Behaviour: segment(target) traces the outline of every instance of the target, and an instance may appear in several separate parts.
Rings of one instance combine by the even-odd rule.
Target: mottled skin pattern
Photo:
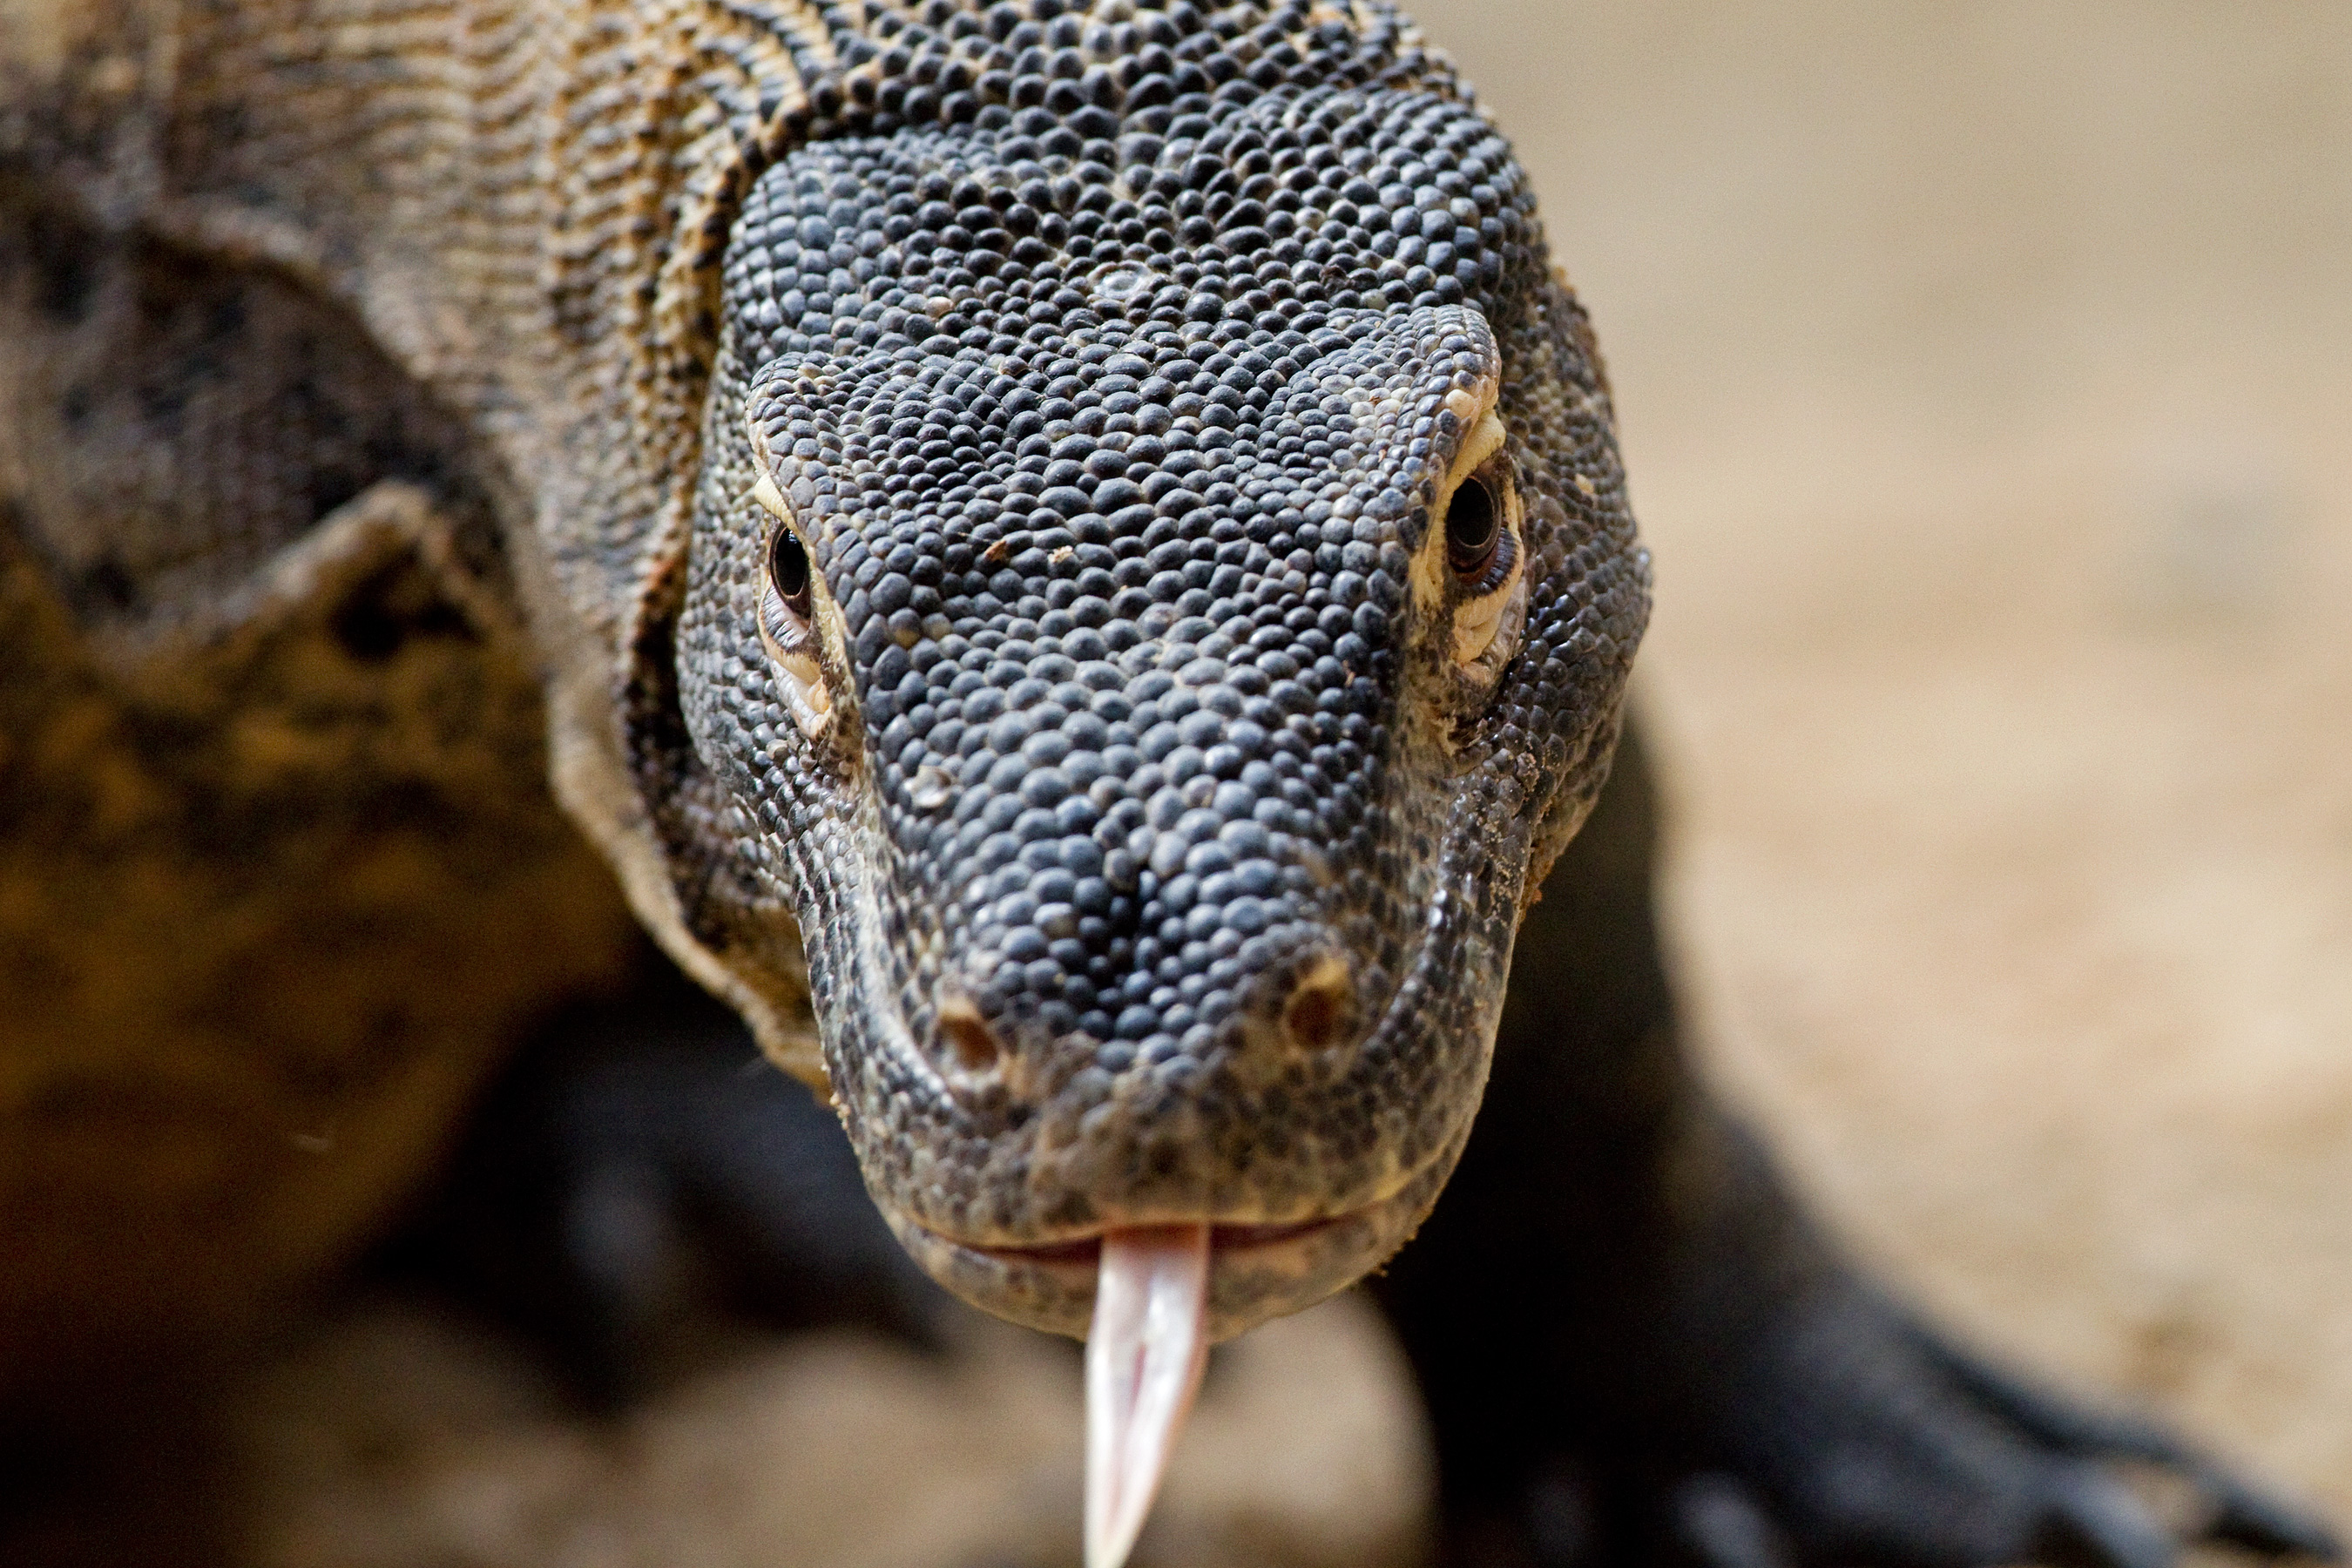
[[[208,931],[261,858],[279,867],[252,937],[297,984],[236,994],[253,942],[171,951],[212,997],[295,1026],[205,1033],[172,987],[114,1016],[12,972],[3,1116],[32,1159],[83,1173],[79,1210],[19,1180],[8,1213],[45,1249],[111,1199],[123,1233],[212,1215],[205,1284],[227,1321],[346,1247],[425,1159],[457,1099],[524,1017],[614,971],[609,903],[582,883],[515,722],[543,697],[553,794],[616,872],[638,920],[790,1069],[830,1087],[883,1215],[935,1278],[994,1311],[1073,1332],[1086,1322],[1085,1244],[1107,1224],[1213,1220],[1225,1240],[1210,1298],[1220,1333],[1307,1303],[1381,1264],[1460,1183],[1384,1287],[1437,1412],[1454,1549],[1496,1562],[1675,1553],[1719,1563],[2164,1561],[2173,1535],[2093,1459],[2155,1458],[2196,1483],[2189,1531],[2283,1552],[2326,1538],[2158,1435],[2044,1401],[1969,1363],[1843,1268],[1683,1068],[1648,916],[1648,785],[1630,751],[1604,791],[1648,595],[1591,333],[1549,258],[1524,174],[1447,63],[1382,5],[872,5],[346,0],[70,7],[20,2],[2,15],[7,658],[45,735],[106,728],[158,800],[133,856],[96,852],[98,810],[42,814],[100,775],[67,739],[6,753],[11,922],[93,973],[150,963],[158,860]],[[159,1091],[214,1062],[311,1095],[221,1113],[161,1202],[132,1117],[102,1136],[73,1107]],[[329,1157],[348,1127],[342,1202],[235,1200],[243,1147],[286,1136]],[[87,1262],[93,1324],[168,1316],[154,1278]],[[273,807],[243,839],[189,816],[195,763]],[[709,1139],[654,1140],[683,1169],[717,1143],[756,1163],[794,1145],[718,1118]],[[65,1267],[0,1285],[16,1316],[63,1324]],[[239,741],[255,712],[301,736],[359,723],[341,750]],[[381,942],[338,940],[329,913],[373,890]],[[44,903],[65,887],[105,911],[60,944]],[[644,1115],[703,1125],[651,1075]],[[168,734],[141,717],[166,698],[194,718]],[[382,1064],[440,1063],[429,1094]],[[350,1067],[305,1076],[289,1040]],[[401,876],[341,868],[392,852]]]

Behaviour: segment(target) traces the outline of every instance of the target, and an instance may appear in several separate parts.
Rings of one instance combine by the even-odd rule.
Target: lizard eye
[[[819,637],[815,625],[815,573],[803,544],[789,521],[780,519],[770,539],[766,560],[766,582],[760,596],[758,621],[760,637],[781,678],[780,689],[799,727],[812,741],[824,733],[832,721],[833,698],[818,658]]]
[[[1527,601],[1525,510],[1503,419],[1491,404],[1480,412],[1475,399],[1457,391],[1449,395],[1445,410],[1463,425],[1454,460],[1433,495],[1429,531],[1420,540],[1412,568],[1413,593],[1433,631],[1444,639],[1444,656],[1470,683],[1454,690],[1457,697],[1490,689],[1516,644]]]
[[[1475,584],[1486,574],[1493,563],[1503,533],[1500,504],[1483,474],[1475,474],[1457,489],[1447,508],[1446,543],[1448,563],[1457,577],[1466,584]]]
[[[1484,600],[1510,585],[1515,579],[1520,546],[1513,521],[1517,502],[1506,457],[1497,451],[1462,481],[1446,504],[1445,547],[1447,563],[1468,601]]]
[[[768,557],[768,574],[771,586],[784,608],[805,626],[813,616],[812,569],[805,549],[791,527],[780,524],[772,537]]]
[[[1454,657],[1457,665],[1467,667],[1484,658],[1502,631],[1523,575],[1522,510],[1511,460],[1504,451],[1499,421],[1480,436],[1486,455],[1460,479],[1444,503],[1444,569],[1453,579]]]

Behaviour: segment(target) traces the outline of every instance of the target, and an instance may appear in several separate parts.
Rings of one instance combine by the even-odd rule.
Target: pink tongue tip
[[[1199,1385],[1207,1349],[1206,1307],[1211,1232],[1206,1224],[1115,1229],[1103,1236],[1097,1293],[1087,1351],[1087,1456],[1085,1563],[1087,1568],[1121,1568],[1139,1532],[1178,1433]]]

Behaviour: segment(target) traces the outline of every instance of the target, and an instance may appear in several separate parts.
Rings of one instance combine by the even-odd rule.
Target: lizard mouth
[[[1301,1241],[1330,1227],[1341,1225],[1367,1211],[1360,1210],[1353,1213],[1284,1224],[1213,1224],[1210,1227],[1210,1250],[1213,1260]],[[1104,1234],[1101,1230],[1066,1240],[1017,1247],[973,1246],[970,1251],[1039,1267],[1095,1272],[1098,1268]]]
[[[1210,1223],[1206,1323],[1211,1341],[1228,1340],[1272,1318],[1297,1311],[1342,1289],[1390,1258],[1423,1219],[1451,1172],[1453,1150],[1408,1179],[1392,1193],[1349,1212],[1284,1223]],[[1047,1242],[1009,1245],[961,1241],[928,1227],[897,1211],[886,1215],[903,1246],[928,1273],[953,1294],[1000,1318],[1073,1337],[1085,1338],[1094,1309],[1106,1226]]]

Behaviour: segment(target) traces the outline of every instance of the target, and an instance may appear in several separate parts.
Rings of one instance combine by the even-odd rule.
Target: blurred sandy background
[[[1420,13],[1466,65],[1537,175],[1553,237],[1609,349],[1637,505],[1659,559],[1660,607],[1641,690],[1679,810],[1671,898],[1683,976],[1707,1021],[1717,1074],[1769,1122],[1802,1184],[1864,1254],[1981,1342],[2084,1382],[2125,1389],[2352,1517],[2352,11],[2316,0],[2042,4],[1431,1]],[[1076,1559],[1076,1365],[1041,1342],[981,1330],[944,1363],[842,1336],[764,1347],[614,1426],[573,1421],[512,1351],[397,1305],[346,1315],[289,1355],[250,1408],[255,1552],[281,1563],[1048,1563]],[[1379,1332],[1346,1302],[1249,1342],[1210,1394],[1145,1556],[1160,1564],[1373,1563],[1410,1557],[1425,1494],[1418,1431]]]
[[[1430,30],[1452,41],[1535,172],[1553,236],[1610,351],[1636,508],[1658,555],[1658,615],[1643,670],[1680,812],[1672,901],[1684,979],[1705,1009],[1720,1078],[1765,1115],[1805,1186],[1864,1252],[1984,1342],[2133,1394],[2352,1512],[2352,11],[2317,3],[1587,5],[1422,5]]]
[[[1684,979],[1706,1011],[1719,1077],[1767,1118],[1803,1184],[1864,1254],[1984,1342],[2136,1394],[2352,1514],[2352,10],[2318,3],[1559,3],[1424,0],[1419,14],[1463,60],[1537,176],[1553,241],[1597,320],[1612,370],[1637,511],[1658,555],[1659,610],[1641,676],[1680,810],[1671,899]]]

